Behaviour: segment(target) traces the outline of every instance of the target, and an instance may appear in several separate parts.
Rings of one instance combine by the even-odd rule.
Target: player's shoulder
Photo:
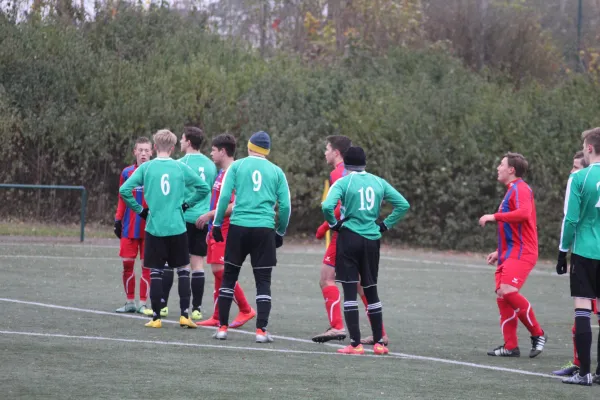
[[[134,164],[129,166],[128,166],[123,169],[122,171],[122,175],[125,177],[129,176],[130,175],[135,171],[136,167],[136,165]]]

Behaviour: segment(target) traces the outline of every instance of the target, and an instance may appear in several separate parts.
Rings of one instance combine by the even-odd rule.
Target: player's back
[[[189,167],[171,158],[157,158],[143,164],[144,172],[144,193],[146,202],[150,211],[146,230],[154,236],[171,236],[180,234],[186,231],[185,221],[183,215],[182,205],[185,201],[185,176],[182,169]]]
[[[273,228],[275,224],[275,206],[281,189],[284,184],[287,192],[287,182],[283,171],[277,166],[265,158],[253,156],[248,156],[233,163],[226,172],[224,180],[234,179],[235,201],[230,220],[230,224],[248,227],[260,227]]]
[[[348,229],[368,239],[375,240],[379,239],[381,236],[379,227],[376,221],[379,217],[381,205],[385,195],[385,186],[387,183],[382,178],[366,172],[353,172],[336,181],[335,185],[341,186],[342,196],[341,219],[347,219],[343,226]]]
[[[211,187],[213,186],[217,173],[216,167],[213,161],[201,153],[190,153],[178,160],[189,167],[195,172]],[[184,215],[186,222],[191,223],[195,223],[199,216],[209,211],[210,209],[210,196],[207,196],[206,199],[200,202],[186,211]],[[190,197],[192,189],[187,188],[185,194],[186,198]]]
[[[583,257],[595,259],[600,259],[600,163],[595,163],[586,168],[572,174],[569,180],[569,185],[575,185],[575,190],[580,193],[580,200],[579,219],[577,223],[573,252]],[[571,196],[571,190],[567,190],[567,196]]]

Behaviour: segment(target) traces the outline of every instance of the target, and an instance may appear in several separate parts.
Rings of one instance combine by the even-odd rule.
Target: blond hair
[[[174,147],[177,142],[177,138],[175,134],[170,131],[166,129],[164,129],[156,132],[153,137],[153,140],[157,151],[164,152],[170,151]]]
[[[584,131],[582,134],[582,140],[583,138],[585,144],[588,145],[592,145],[596,154],[600,154],[600,127],[597,127],[592,129]]]

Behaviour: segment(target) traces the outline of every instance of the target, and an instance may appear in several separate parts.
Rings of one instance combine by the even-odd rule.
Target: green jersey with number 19
[[[410,206],[407,200],[385,180],[380,177],[364,172],[352,172],[337,181],[332,185],[322,206],[326,221],[332,226],[337,222],[333,212],[339,200],[341,201],[341,219],[348,219],[342,226],[370,240],[378,240],[381,236],[380,229],[376,221],[379,217],[381,204],[385,200],[393,205],[393,212],[383,221],[389,230],[406,214]]]
[[[217,170],[215,164],[206,156],[200,153],[190,153],[178,160],[188,166],[194,171],[212,188],[217,174]],[[207,196],[206,199],[185,211],[184,216],[186,222],[194,224],[200,215],[210,212],[210,196]],[[186,188],[185,198],[191,197],[191,188]]]
[[[595,163],[570,175],[568,180],[564,206],[564,217],[561,231],[560,250],[566,252],[571,249],[573,253],[586,258],[600,260],[600,163]]]
[[[199,175],[187,166],[170,158],[157,158],[140,165],[121,187],[119,191],[124,202],[135,212],[139,214],[142,210],[142,206],[133,198],[132,189],[139,186],[143,186],[145,199],[149,209],[146,227],[146,232],[158,237],[173,236],[187,232],[183,215],[182,204],[186,201],[191,207],[204,200],[210,194],[210,187],[201,179]],[[191,193],[190,197],[185,197],[186,189]]]
[[[223,181],[214,219],[214,226],[221,225],[233,191],[234,189],[236,194],[234,206],[230,219],[230,224],[246,227],[254,227],[275,228],[275,204],[279,203],[279,216],[276,231],[280,236],[284,235],[288,225],[291,211],[290,194],[287,180],[282,170],[265,158],[254,156],[250,156],[233,162],[226,172]]]

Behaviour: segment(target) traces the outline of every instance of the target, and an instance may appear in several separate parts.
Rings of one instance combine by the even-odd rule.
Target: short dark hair
[[[212,139],[212,146],[220,150],[225,149],[226,153],[229,157],[234,157],[236,149],[236,140],[234,136],[230,134],[224,133],[226,134],[221,134]]]
[[[339,151],[341,156],[343,157],[348,149],[352,146],[352,142],[347,136],[339,135],[331,135],[326,138],[327,143],[329,143],[332,149]]]
[[[204,132],[200,128],[192,126],[184,127],[184,132],[186,140],[190,141],[191,145],[194,150],[199,150],[202,145],[204,141]]]
[[[575,160],[581,160],[581,164],[583,168],[587,168],[589,165],[589,164],[585,159],[583,151],[579,150],[581,151],[576,152],[573,158]]]
[[[591,145],[592,145],[596,154],[600,154],[600,127],[598,127],[583,132],[582,134],[582,138],[586,144]]]
[[[504,156],[507,160],[509,167],[513,167],[515,170],[515,176],[519,178],[525,175],[528,169],[528,162],[523,155],[518,153],[508,152]]]
[[[143,136],[138,138],[137,138],[134,145],[134,149],[138,144],[151,144],[151,140],[148,138]]]

